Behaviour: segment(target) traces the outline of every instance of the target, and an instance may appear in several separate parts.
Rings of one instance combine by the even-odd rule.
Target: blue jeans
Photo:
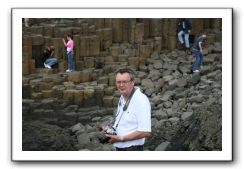
[[[51,67],[58,63],[58,62],[57,58],[49,58],[45,60],[47,61],[43,62]]]
[[[68,69],[72,71],[76,70],[75,69],[74,60],[74,54],[72,50],[71,52],[69,52],[67,53],[68,61]]]
[[[178,34],[178,38],[181,44],[183,44],[185,41],[185,47],[188,48],[190,47],[189,42],[189,33],[185,33],[182,29]],[[183,34],[184,36],[184,41],[183,38]]]
[[[199,70],[201,65],[202,65],[203,55],[199,50],[193,49],[193,51],[195,54],[195,61],[192,66],[192,70],[195,71],[195,70]]]

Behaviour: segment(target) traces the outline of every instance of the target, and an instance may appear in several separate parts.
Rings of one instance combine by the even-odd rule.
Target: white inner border
[[[133,161],[131,160],[140,161],[227,161],[232,160],[232,9],[228,8],[222,9],[144,9],[87,9],[37,9],[20,9],[12,9],[12,160],[21,161],[89,161],[93,160],[98,161]],[[101,151],[22,151],[22,92],[21,88],[22,84],[22,18],[222,18],[222,45],[222,151],[155,151],[133,152]]]

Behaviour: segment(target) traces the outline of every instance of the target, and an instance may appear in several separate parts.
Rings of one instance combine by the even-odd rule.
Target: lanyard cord
[[[132,97],[135,91],[135,89],[134,87],[130,95],[123,108],[123,111],[115,127],[116,130],[117,128],[119,123],[124,113],[124,111],[126,111],[128,107]],[[117,117],[120,113],[120,108],[114,119],[114,124],[115,122]]]

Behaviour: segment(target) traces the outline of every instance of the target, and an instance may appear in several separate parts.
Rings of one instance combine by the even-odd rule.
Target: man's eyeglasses
[[[116,81],[116,84],[119,85],[126,85],[132,81],[130,80],[128,81]]]

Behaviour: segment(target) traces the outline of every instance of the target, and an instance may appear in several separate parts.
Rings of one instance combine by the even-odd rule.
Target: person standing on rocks
[[[49,46],[51,47],[46,47],[43,52],[43,56],[45,61],[44,62],[44,67],[50,69],[52,68],[52,66],[56,65],[58,62],[57,58],[55,58],[53,57],[54,53],[54,48],[55,50],[54,46]]]
[[[74,43],[72,35],[68,34],[67,36],[67,40],[68,40],[66,44],[64,37],[62,40],[63,40],[64,47],[65,46],[67,51],[68,65],[68,70],[67,68],[66,72],[70,72],[74,71],[75,67],[74,58]]]
[[[198,73],[202,67],[203,55],[203,46],[207,36],[205,33],[195,39],[195,41],[193,45],[192,50],[194,52],[195,56],[195,61],[192,66],[192,70],[194,73]]]
[[[189,35],[191,31],[192,26],[190,21],[188,20],[190,19],[182,18],[181,18],[179,23],[180,31],[178,33],[178,39],[183,49],[185,45],[185,49],[188,54],[190,51]],[[184,41],[183,39],[184,36]]]
[[[135,73],[131,69],[127,68],[122,68],[124,69],[119,69],[116,73],[116,84],[121,96],[118,104],[118,108],[113,127],[116,131],[116,135],[105,135],[110,138],[109,142],[113,143],[113,144],[117,151],[144,151],[143,146],[145,142],[145,138],[151,136],[151,106],[149,100],[146,95],[141,92],[139,87],[135,87]]]
[[[29,27],[30,26],[29,23],[29,18],[24,18],[24,23],[25,27]]]

